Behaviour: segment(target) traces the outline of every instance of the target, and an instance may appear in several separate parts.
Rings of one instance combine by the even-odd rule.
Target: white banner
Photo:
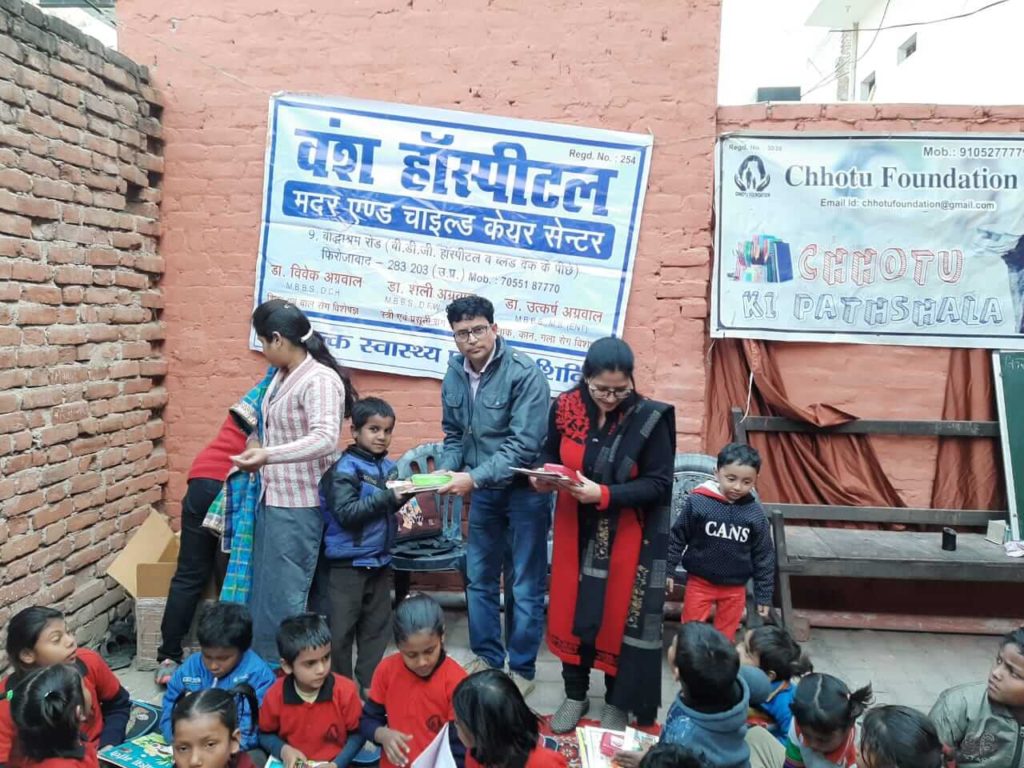
[[[712,293],[712,336],[807,341],[1023,349],[1022,314],[1024,303],[1024,137],[986,135],[806,136],[734,133],[719,138],[716,155],[716,253]]]
[[[271,101],[260,250],[257,267],[256,304],[274,297],[292,300],[306,312],[343,365],[404,375],[442,378],[454,346],[444,307],[461,294],[479,294],[493,301],[499,331],[510,343],[533,356],[557,393],[578,381],[584,355],[592,340],[623,331],[653,137],[392,104],[278,93]]]

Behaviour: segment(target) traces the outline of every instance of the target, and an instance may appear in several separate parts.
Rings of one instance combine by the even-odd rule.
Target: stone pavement
[[[939,694],[951,685],[984,680],[997,650],[998,641],[996,637],[910,633],[864,630],[833,630],[815,629],[804,647],[819,671],[837,675],[854,688],[869,682],[873,685],[877,703],[910,705],[927,712]],[[532,708],[542,714],[552,713],[562,700],[560,663],[544,645],[538,661],[536,690],[527,699]],[[463,665],[473,657],[469,649],[466,615],[464,611],[448,611],[448,653]],[[152,672],[142,672],[130,668],[117,673],[134,698],[158,702],[162,693],[152,682]],[[599,716],[604,685],[602,675],[596,672],[592,674],[591,717]],[[677,689],[666,661],[663,677],[663,715]],[[675,622],[666,622],[666,643]]]

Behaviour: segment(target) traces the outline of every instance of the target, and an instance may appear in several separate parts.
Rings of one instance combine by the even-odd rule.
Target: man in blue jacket
[[[439,492],[463,495],[471,493],[467,563],[467,590],[470,645],[476,657],[466,668],[470,673],[491,667],[503,669],[507,659],[510,675],[525,697],[533,690],[536,658],[544,631],[544,598],[547,570],[547,538],[550,525],[550,495],[532,492],[524,478],[515,475],[510,468],[535,466],[545,435],[551,390],[544,375],[529,356],[511,348],[498,334],[492,303],[481,296],[464,296],[447,306],[447,315],[459,353],[451,357],[442,388],[442,424],[445,435],[441,469],[454,471],[452,478]],[[502,638],[500,614],[500,580],[508,546],[511,572],[506,574],[506,614],[505,645]]]
[[[197,632],[201,652],[192,654],[176,670],[167,686],[162,705],[160,724],[164,739],[171,744],[173,740],[171,715],[176,702],[187,693],[216,687],[231,690],[243,685],[251,687],[259,703],[276,679],[274,673],[262,658],[250,648],[252,641],[252,621],[246,606],[234,603],[218,602],[209,606],[200,617]],[[237,695],[236,699],[241,735],[241,749],[247,751],[258,748],[258,729],[254,726],[251,713],[243,695]]]

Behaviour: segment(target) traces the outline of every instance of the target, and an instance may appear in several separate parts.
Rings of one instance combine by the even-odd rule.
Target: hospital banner
[[[1023,349],[1022,318],[1024,287],[1024,135],[813,135],[731,134],[720,137],[716,150],[716,245],[711,310],[712,336],[805,341]]]
[[[479,294],[494,303],[499,331],[511,345],[531,354],[557,393],[577,382],[586,351],[595,338],[622,334],[653,139],[648,136],[403,105],[279,93],[271,99],[261,234],[255,302],[284,297],[304,310],[340,362],[351,367],[396,374],[442,378],[455,347],[444,308],[459,295]]]

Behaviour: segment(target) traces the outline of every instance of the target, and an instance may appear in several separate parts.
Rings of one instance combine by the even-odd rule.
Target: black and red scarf
[[[617,676],[609,703],[629,711],[655,710],[660,702],[660,694],[665,565],[670,524],[670,498],[640,510],[623,508],[598,511],[596,507],[580,505],[578,510],[568,510],[576,501],[562,493],[558,510],[576,513],[579,548],[578,574],[556,573],[564,570],[553,563],[553,582],[560,576],[578,580],[574,601],[556,606],[556,586],[552,590],[552,611],[571,611],[571,635],[559,636],[558,629],[570,629],[563,621],[554,621],[549,636],[553,650],[564,660],[579,664],[588,650],[594,653],[594,665]],[[674,410],[670,405],[635,396],[624,402],[609,418],[615,419],[603,435],[589,477],[596,483],[609,486],[625,483],[638,476],[638,460],[651,434],[662,419],[669,419],[674,451]],[[581,462],[597,411],[579,388],[559,396],[554,421],[563,440],[578,444]],[[633,548],[636,565],[635,573],[621,573],[614,563],[622,554],[622,546]],[[611,627],[606,612],[620,594],[625,598],[621,610],[614,610],[616,627]],[[622,638],[616,655],[602,647],[609,634]]]

